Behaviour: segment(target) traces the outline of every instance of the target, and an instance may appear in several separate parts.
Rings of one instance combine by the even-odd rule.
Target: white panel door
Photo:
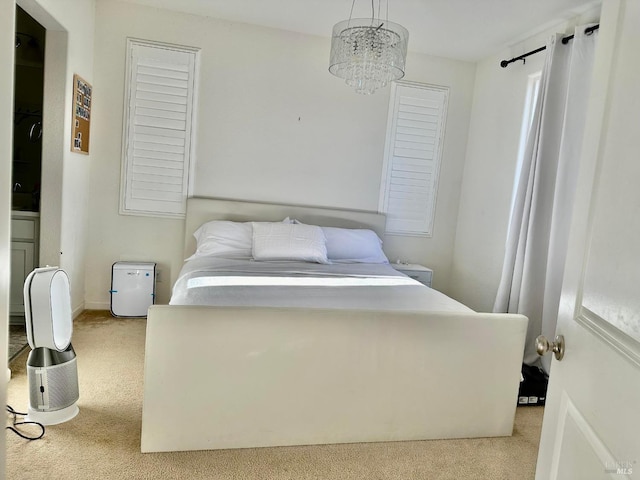
[[[556,334],[564,335],[566,351],[562,361],[553,359],[536,474],[536,480],[573,480],[640,478],[640,324],[640,168],[640,122],[638,115],[640,108],[640,2],[636,0],[607,0],[603,5],[584,149]]]

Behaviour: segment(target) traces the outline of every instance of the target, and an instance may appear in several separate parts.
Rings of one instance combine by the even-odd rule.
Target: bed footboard
[[[527,323],[525,316],[505,314],[398,312],[383,312],[284,308],[161,306],[151,306],[147,320],[141,450],[148,452],[404,440],[507,436],[512,434]]]

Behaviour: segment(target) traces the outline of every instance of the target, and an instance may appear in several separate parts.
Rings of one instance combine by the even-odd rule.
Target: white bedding
[[[201,257],[186,261],[174,286],[170,305],[256,306],[353,309],[452,312],[472,312],[469,308],[436,290],[429,288],[397,271],[387,264],[337,264],[327,265],[303,262],[263,262],[215,257]]]

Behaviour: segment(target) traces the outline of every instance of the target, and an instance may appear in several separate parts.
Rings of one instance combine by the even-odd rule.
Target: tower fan
[[[56,267],[36,268],[26,277],[24,287],[24,298],[27,339],[31,350],[27,362],[27,373],[29,388],[29,406],[26,420],[48,425],[63,423],[75,417],[80,410],[76,404],[79,394],[76,356],[71,343],[73,324],[70,295],[69,279],[65,271]]]

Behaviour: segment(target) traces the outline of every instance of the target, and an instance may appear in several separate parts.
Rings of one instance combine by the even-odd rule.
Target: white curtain
[[[579,164],[597,33],[585,34],[586,26],[576,27],[574,39],[565,46],[561,41],[563,36],[559,34],[551,37],[546,46],[546,58],[526,147],[512,211],[502,275],[494,306],[494,312],[522,313],[529,318],[529,323],[525,348],[524,362],[530,365],[540,362],[534,344],[536,336],[543,334],[550,340],[554,338],[564,269],[575,186]],[[548,373],[550,361],[549,355],[541,359],[543,367]]]

